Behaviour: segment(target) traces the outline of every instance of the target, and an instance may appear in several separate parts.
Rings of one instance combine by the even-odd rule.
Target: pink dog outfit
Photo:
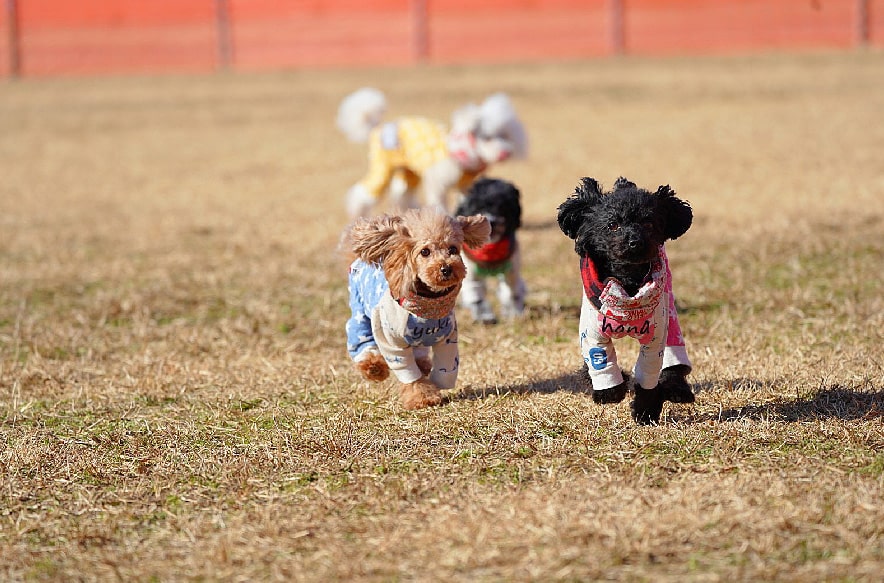
[[[675,309],[675,299],[672,292],[671,273],[665,252],[662,245],[645,281],[635,296],[629,296],[619,281],[614,278],[599,282],[595,267],[588,257],[581,258],[581,274],[584,286],[580,322],[580,348],[595,390],[604,390],[620,384],[624,381],[613,344],[614,339],[630,336],[637,339],[641,346],[633,371],[637,384],[646,389],[656,388],[662,368],[681,364],[691,367]]]

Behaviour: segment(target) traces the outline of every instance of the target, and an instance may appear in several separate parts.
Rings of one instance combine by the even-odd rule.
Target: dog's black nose
[[[442,276],[446,278],[451,276],[453,272],[451,266],[447,265],[443,265],[440,269]]]
[[[640,233],[630,232],[626,239],[626,243],[629,248],[634,250],[643,246],[644,242],[642,235]]]

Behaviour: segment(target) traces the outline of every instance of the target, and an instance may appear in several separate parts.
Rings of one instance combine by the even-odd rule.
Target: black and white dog
[[[464,216],[483,215],[488,219],[492,229],[489,242],[482,247],[474,248],[464,245],[463,252],[467,270],[460,297],[461,304],[469,308],[474,321],[491,324],[498,320],[487,297],[486,281],[492,277],[498,280],[497,291],[502,317],[513,318],[523,314],[525,307],[526,286],[521,274],[521,256],[516,234],[521,225],[521,213],[520,192],[512,183],[499,179],[481,178],[472,184],[467,193],[456,209],[455,215]]]

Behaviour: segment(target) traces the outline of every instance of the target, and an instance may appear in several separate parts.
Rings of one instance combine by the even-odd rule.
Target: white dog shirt
[[[601,283],[595,272],[595,267],[589,258],[581,258],[581,273],[584,285],[580,322],[580,348],[591,378],[594,390],[604,390],[620,384],[624,381],[613,344],[613,339],[629,336],[637,339],[642,346],[633,370],[636,382],[643,388],[650,389],[656,387],[662,367],[669,323],[670,290],[667,265],[661,246],[659,256],[654,262],[645,282],[635,296],[629,296],[620,282],[612,277]]]
[[[454,305],[460,286],[456,287],[443,297],[430,299],[413,296],[398,299],[393,297],[381,267],[357,260],[350,266],[349,285],[351,316],[346,325],[349,354],[357,363],[373,351],[378,351],[401,383],[412,383],[423,377],[415,359],[428,356],[432,348],[433,369],[429,379],[441,389],[453,388],[457,379],[459,360]]]

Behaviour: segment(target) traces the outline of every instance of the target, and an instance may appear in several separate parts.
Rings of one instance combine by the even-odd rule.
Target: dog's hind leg
[[[419,202],[417,196],[417,188],[420,183],[420,177],[410,170],[404,169],[400,169],[394,172],[387,188],[387,193],[390,199],[391,205],[393,212],[403,212],[410,209],[419,208]]]
[[[456,161],[449,157],[437,162],[426,169],[423,174],[422,181],[427,206],[435,208],[445,213],[449,212],[447,196],[449,192],[458,182],[462,175],[462,170]]]
[[[368,217],[379,200],[369,192],[362,183],[357,183],[348,190],[346,197],[346,207],[348,214],[351,218]]]

